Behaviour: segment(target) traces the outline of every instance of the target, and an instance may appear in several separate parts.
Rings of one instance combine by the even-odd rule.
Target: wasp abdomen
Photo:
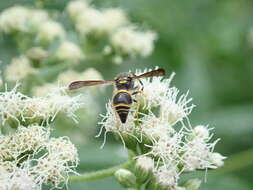
[[[129,92],[119,92],[117,93],[116,93],[113,99],[113,105],[116,111],[117,112],[122,123],[124,123],[126,122],[129,110],[132,103],[132,98]]]

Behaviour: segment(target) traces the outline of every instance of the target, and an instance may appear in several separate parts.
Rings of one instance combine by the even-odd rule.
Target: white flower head
[[[43,184],[50,184],[57,188],[62,186],[60,185],[64,183],[66,184],[68,180],[68,173],[73,173],[79,161],[76,147],[70,141],[67,137],[53,138],[49,139],[49,129],[42,126],[33,125],[27,127],[19,126],[16,132],[7,136],[3,137],[9,140],[4,141],[0,138],[1,143],[0,145],[0,149],[5,151],[9,150],[10,157],[3,157],[3,151],[0,152],[0,189],[5,186],[7,189],[34,190],[40,190]],[[3,148],[3,143],[5,144],[5,148]]]
[[[64,61],[68,61],[72,62],[77,63],[84,58],[84,55],[82,51],[78,45],[72,42],[68,41],[63,41],[57,50],[55,54],[56,57],[60,60]]]
[[[76,117],[74,112],[81,107],[83,103],[82,96],[77,96],[71,97],[66,94],[63,89],[57,89],[53,92],[44,97],[31,98],[20,93],[16,91],[17,87],[12,90],[0,93],[0,116],[4,124],[6,120],[11,119],[19,123],[25,123],[28,121],[33,123],[37,123],[44,122],[48,123],[52,122],[58,113],[61,112],[65,113],[76,121]]]
[[[79,32],[83,34],[87,34],[90,33],[95,34],[99,34],[103,31],[101,31],[101,27],[103,23],[103,19],[104,20],[102,12],[94,8],[90,7],[90,8],[85,10],[77,19],[76,23],[76,27]]]
[[[1,143],[0,148],[1,152],[0,153],[0,159],[4,160],[9,159],[13,159],[17,160],[19,156],[23,153],[30,151],[32,151],[35,155],[39,149],[44,146],[44,143],[48,140],[49,136],[49,130],[50,129],[39,126],[34,125],[27,128],[28,127],[19,126],[15,134],[8,136],[2,136],[0,139]]]
[[[127,24],[128,22],[128,21],[127,17],[125,13],[122,9],[118,8],[112,8],[108,9],[104,9],[102,13],[104,18],[103,25],[102,27],[105,29],[103,29],[106,33],[110,33],[114,31],[118,28],[122,26]]]
[[[49,21],[49,19],[50,19],[48,14],[45,10],[39,9],[30,9],[29,12],[29,18],[27,19],[27,23],[29,27],[29,29],[31,29],[35,31],[36,32],[37,32],[41,24],[45,22]]]
[[[44,97],[48,95],[48,94],[53,92],[59,87],[53,83],[46,83],[41,86],[37,86],[33,87],[32,91],[34,96],[37,97]]]
[[[49,56],[49,52],[48,52],[40,47],[33,47],[27,51],[26,54],[29,59],[39,61]]]
[[[125,25],[128,21],[126,16],[123,10],[118,8],[114,8],[101,10],[96,9],[92,7],[90,7],[86,9],[80,14],[79,15],[76,20],[76,27],[79,32],[83,34],[89,34],[99,36],[105,34],[109,34],[121,26]]]
[[[182,156],[182,160],[184,164],[184,170],[187,171],[193,171],[197,169],[217,168],[218,167],[215,162],[215,156],[212,152],[218,140],[215,141],[211,143],[207,142],[211,137],[210,133],[208,137],[202,138],[204,137],[200,135],[196,136],[191,135],[196,133],[195,132],[194,128],[193,130],[193,131],[189,133],[190,140],[186,138],[186,142],[185,142],[183,147],[182,148],[182,152],[184,152]],[[225,157],[219,157],[220,159],[219,158],[220,161],[217,159],[217,163],[222,161]]]
[[[149,56],[152,52],[154,48],[154,40],[156,39],[156,35],[154,32],[148,31],[143,32],[141,31],[137,31],[134,27],[128,26],[124,27],[121,27],[113,33],[112,33],[111,37],[110,42],[112,46],[115,50],[117,52],[124,55],[128,55],[132,57],[138,56],[142,56],[144,57]]]
[[[30,63],[29,59],[25,56],[22,55],[22,56],[15,58],[14,57],[9,65],[7,65],[5,73],[6,79],[6,80],[14,82],[19,81],[23,79],[30,74],[32,74],[36,72],[36,69],[33,68]]]
[[[94,68],[88,68],[83,72],[82,71],[81,76],[83,80],[103,80],[103,77],[99,71],[98,71]]]
[[[172,189],[176,189],[178,185],[179,173],[178,175],[177,167],[172,167],[174,166],[168,167],[163,166],[154,170],[154,174],[158,184],[165,188]]]
[[[19,168],[15,166],[13,166],[11,172],[0,172],[0,189],[3,190],[13,190],[11,189],[20,190],[39,190],[41,189],[39,185],[35,183],[35,182],[28,168]],[[1,165],[0,167],[1,169]]]
[[[49,20],[48,21],[41,23],[39,27],[38,36],[38,40],[41,41],[49,42],[49,43],[58,38],[59,39],[63,39],[65,36],[65,31],[61,24],[57,22]]]
[[[194,127],[193,132],[193,136],[198,136],[204,139],[208,140],[210,135],[209,133],[209,129],[205,126],[201,125],[197,125],[199,126]]]
[[[47,150],[49,154],[58,154],[59,159],[60,159],[66,162],[66,163],[69,162],[77,163],[79,161],[78,159],[78,155],[76,147],[71,142],[67,137],[62,137],[58,138],[51,138],[46,145]]]
[[[154,168],[154,160],[151,158],[146,156],[142,156],[138,158],[136,162],[136,167],[140,168],[145,171],[153,170]]]
[[[154,141],[154,140],[163,139],[167,139],[169,135],[174,133],[174,130],[170,124],[167,120],[162,120],[151,113],[149,113],[139,120],[142,122],[140,128],[142,129],[142,133],[144,134],[150,139]]]
[[[68,138],[64,137],[59,137],[61,138],[53,138],[49,140],[45,146],[48,152],[48,153],[37,159],[31,160],[32,161],[37,163],[35,166],[30,168],[30,169],[34,175],[36,183],[41,184],[43,183],[50,184],[57,188],[61,187],[63,183],[67,184],[68,180],[68,177],[69,173],[77,173],[73,170],[77,167],[79,161],[76,147],[72,144]]]
[[[171,84],[171,82],[175,74],[176,73],[172,73],[170,77],[167,79],[160,77],[146,78],[140,79],[143,84],[143,90],[142,95],[144,102],[146,108],[149,109],[152,107],[159,106],[161,103],[161,101],[169,89]],[[137,70],[134,75],[138,75],[151,71],[151,69],[146,69],[143,71]],[[157,69],[158,67],[154,68]]]
[[[210,154],[210,162],[218,168],[218,167],[222,167],[224,164],[224,159],[225,159],[227,158],[223,156],[219,153],[215,152],[215,153]]]
[[[181,142],[182,144],[182,136],[184,136],[180,133],[174,133],[176,134],[167,137],[167,139],[159,139],[159,140],[154,142],[153,145],[146,145],[148,146],[152,149],[151,150],[148,154],[150,154],[159,159],[159,160],[158,164],[161,161],[164,165],[169,166],[176,166],[179,164],[180,156],[180,155],[182,151]]]
[[[195,105],[187,105],[192,101],[191,97],[189,100],[188,97],[188,93],[184,94],[179,97],[178,98],[179,91],[177,88],[173,87],[171,88],[169,88],[165,95],[161,98],[160,103],[160,117],[164,119],[167,119],[170,123],[172,125],[178,122],[179,121],[181,121],[188,116],[191,112],[194,106]]]
[[[16,6],[6,9],[1,13],[0,18],[0,30],[6,33],[14,32],[15,31],[19,31],[23,32],[27,31],[27,27],[26,23],[28,18],[29,18],[29,11],[27,8],[20,6]]]
[[[72,19],[75,20],[76,20],[78,16],[82,14],[82,13],[86,11],[87,8],[89,8],[89,3],[85,0],[73,0],[75,1],[70,1],[66,8],[67,12]]]

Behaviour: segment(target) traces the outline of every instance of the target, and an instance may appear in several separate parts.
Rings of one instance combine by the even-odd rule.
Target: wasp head
[[[128,90],[133,88],[134,87],[133,74],[131,73],[120,73],[116,78],[115,76],[115,80],[116,88],[119,89],[123,89]]]

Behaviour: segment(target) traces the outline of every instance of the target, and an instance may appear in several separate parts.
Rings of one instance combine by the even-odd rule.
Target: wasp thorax
[[[134,86],[133,75],[130,73],[121,73],[115,78],[116,88],[118,89],[122,89],[129,90],[133,88]]]

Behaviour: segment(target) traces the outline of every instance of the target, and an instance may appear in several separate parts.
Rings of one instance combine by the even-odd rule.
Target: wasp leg
[[[135,100],[137,104],[136,109],[134,115],[134,117],[138,119],[138,115],[140,106],[140,103]]]
[[[144,87],[144,86],[143,82],[139,79],[137,79],[141,86],[140,91],[143,91]],[[133,76],[137,76],[133,73],[132,74]],[[138,88],[138,87],[137,86],[137,88]]]

